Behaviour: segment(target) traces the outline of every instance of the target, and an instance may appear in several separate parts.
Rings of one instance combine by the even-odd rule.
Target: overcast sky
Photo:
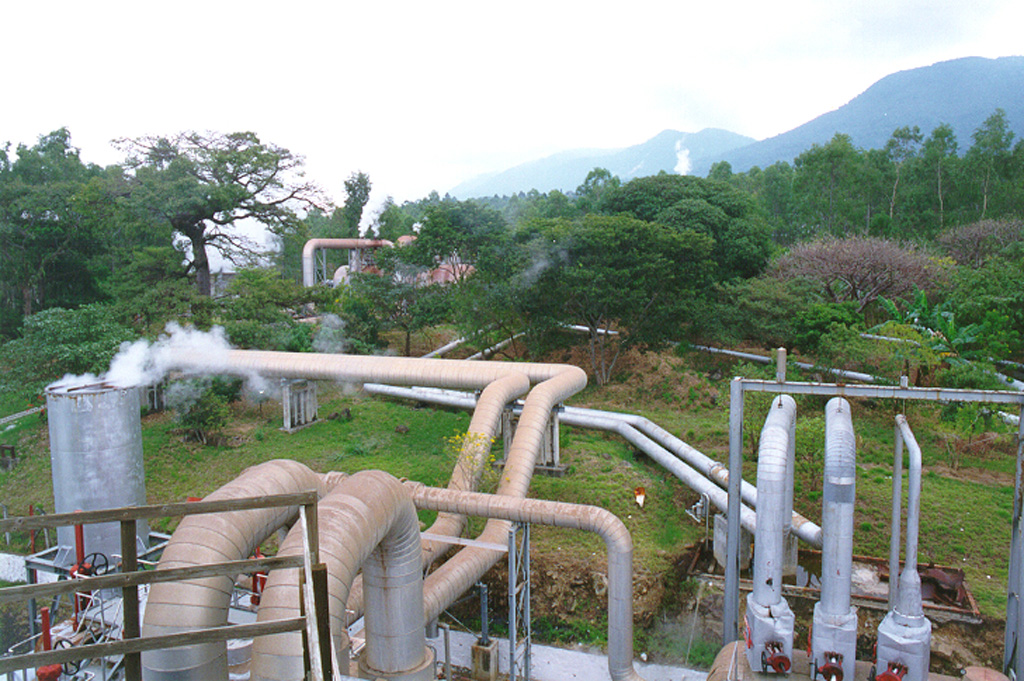
[[[668,128],[691,133],[714,126],[760,139],[784,132],[843,104],[889,73],[965,56],[997,57],[1023,53],[1024,1],[1011,0],[741,0],[696,3],[676,0],[464,2],[436,1],[291,2],[43,2],[5,2],[1,37],[6,58],[0,102],[0,141],[31,144],[42,134],[66,125],[85,160],[106,165],[122,159],[109,143],[112,138],[195,130],[252,131],[307,158],[307,173],[341,203],[345,178],[358,169],[370,174],[376,203],[389,193],[400,201],[445,191],[471,177],[572,148],[617,148],[639,143]]]

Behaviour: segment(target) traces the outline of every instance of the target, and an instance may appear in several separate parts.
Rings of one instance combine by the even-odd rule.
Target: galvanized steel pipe
[[[560,423],[567,425],[615,432],[652,458],[697,492],[706,493],[721,511],[727,512],[727,496],[718,487],[727,488],[729,476],[727,467],[715,461],[646,418],[639,415],[567,406],[559,414]],[[373,394],[423,401],[470,410],[477,404],[474,397],[464,392],[420,387],[411,388],[376,384],[365,384],[363,389]],[[821,548],[821,527],[798,513],[792,512],[791,532],[815,548]],[[757,494],[756,487],[744,480],[741,484],[742,499],[751,507],[756,506]],[[743,527],[753,534],[756,521],[750,509],[743,505],[741,512]],[[708,480],[719,486],[707,485]],[[665,454],[672,454],[676,460]]]
[[[823,502],[823,525],[824,544],[822,554],[822,577],[821,600],[824,612],[830,615],[846,615],[850,609],[850,596],[852,568],[856,468],[856,445],[849,404],[845,399],[836,397],[828,402],[825,412],[825,448]]]

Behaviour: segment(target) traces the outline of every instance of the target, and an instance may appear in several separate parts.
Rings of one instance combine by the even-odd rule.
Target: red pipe
[[[40,610],[42,632],[41,633],[43,651],[50,651],[52,648],[51,629],[50,612],[50,608],[43,606]]]
[[[79,524],[75,526],[75,537],[76,559],[76,564],[80,567],[84,561],[85,557],[84,536],[84,530],[83,525]],[[81,512],[79,509],[74,512]]]

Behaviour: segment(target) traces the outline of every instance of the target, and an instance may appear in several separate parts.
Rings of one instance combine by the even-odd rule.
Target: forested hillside
[[[599,384],[611,380],[623,350],[657,348],[672,340],[786,346],[837,364],[858,365],[895,380],[898,367],[878,365],[878,355],[908,361],[925,381],[985,382],[984,365],[1022,360],[1024,321],[1024,141],[1015,138],[1003,110],[996,110],[964,141],[946,126],[895,129],[882,149],[860,149],[843,133],[787,162],[738,174],[720,162],[705,179],[664,173],[623,182],[606,169],[594,169],[574,193],[540,192],[465,202],[435,195],[401,205],[388,201],[372,219],[371,233],[393,240],[415,232],[413,244],[377,252],[374,274],[360,273],[339,289],[299,285],[299,251],[307,238],[356,236],[372,184],[363,172],[348,178],[346,202],[336,209],[301,172],[301,159],[249,133],[194,134],[121,141],[125,163],[104,168],[83,164],[67,130],[58,130],[0,157],[0,323],[4,388],[35,399],[42,385],[68,371],[99,371],[122,340],[160,333],[171,320],[205,329],[218,324],[236,346],[305,351],[327,346],[365,353],[382,349],[384,333],[399,330],[407,339],[423,328],[450,324],[480,348],[514,337],[514,351],[538,358],[555,347],[580,345]],[[260,221],[277,237],[278,251],[260,255],[236,231],[241,221]],[[240,267],[226,291],[213,291],[208,256],[218,249]],[[872,351],[858,334],[876,330],[913,340],[892,352]],[[422,273],[443,265],[460,274],[449,284],[424,285]],[[587,334],[567,333],[564,325],[582,325]],[[315,312],[319,325],[296,321]]]

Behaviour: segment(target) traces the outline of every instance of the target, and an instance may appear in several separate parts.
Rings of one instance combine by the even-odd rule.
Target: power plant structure
[[[252,680],[351,678],[421,681],[438,678],[436,653],[425,641],[443,611],[470,591],[498,561],[510,559],[509,580],[521,577],[512,563],[517,533],[535,523],[598,533],[608,550],[608,677],[615,681],[643,681],[633,659],[632,541],[623,522],[603,508],[527,498],[537,464],[555,463],[558,423],[615,431],[726,514],[723,650],[708,678],[751,679],[766,674],[830,680],[917,681],[928,678],[932,626],[922,605],[917,553],[920,518],[921,452],[906,418],[895,417],[889,611],[878,628],[874,659],[857,662],[858,611],[850,602],[856,485],[856,442],[850,398],[947,399],[1024,406],[1021,393],[786,381],[783,351],[776,380],[735,379],[731,384],[730,461],[721,465],[642,417],[563,406],[586,385],[586,373],[572,365],[233,350],[216,356],[171,349],[169,368],[188,375],[221,374],[293,381],[330,381],[364,385],[369,392],[471,408],[472,417],[447,488],[435,488],[377,471],[318,473],[295,461],[275,460],[256,465],[196,503],[146,506],[137,387],[98,383],[53,385],[47,394],[56,516],[3,520],[3,529],[34,529],[64,523],[55,550],[27,562],[31,574],[52,571],[70,580],[0,590],[0,601],[32,598],[32,622],[37,622],[36,601],[67,593],[74,601],[76,622],[96,612],[114,634],[103,640],[56,642],[48,621],[34,651],[0,657],[0,673],[12,679],[118,678],[170,681],[235,679],[240,659]],[[796,394],[831,395],[826,407],[821,525],[793,511]],[[794,638],[794,615],[781,591],[790,549],[798,539],[822,550],[821,591],[806,652]],[[756,486],[741,479],[744,392],[775,392],[759,440]],[[495,493],[477,492],[493,438],[515,420]],[[740,619],[740,540],[744,531],[754,535],[752,586]],[[1008,601],[1023,606],[1019,509],[1017,509]],[[252,579],[258,598],[238,617],[237,576],[251,559],[261,577]],[[1007,630],[1006,669],[1024,667],[1015,611]],[[170,538],[149,532],[147,521],[163,514],[185,516]],[[900,570],[903,454],[909,454],[905,553]],[[517,661],[514,650],[507,666],[510,678],[530,678],[529,654]],[[276,557],[250,559],[264,541],[277,533],[281,542]],[[115,658],[89,673],[72,665],[77,658]],[[463,538],[470,516],[487,519],[479,536]],[[438,511],[434,524],[421,532],[416,510]],[[359,644],[351,638],[350,625],[363,620]],[[151,558],[156,570],[136,569]]]

